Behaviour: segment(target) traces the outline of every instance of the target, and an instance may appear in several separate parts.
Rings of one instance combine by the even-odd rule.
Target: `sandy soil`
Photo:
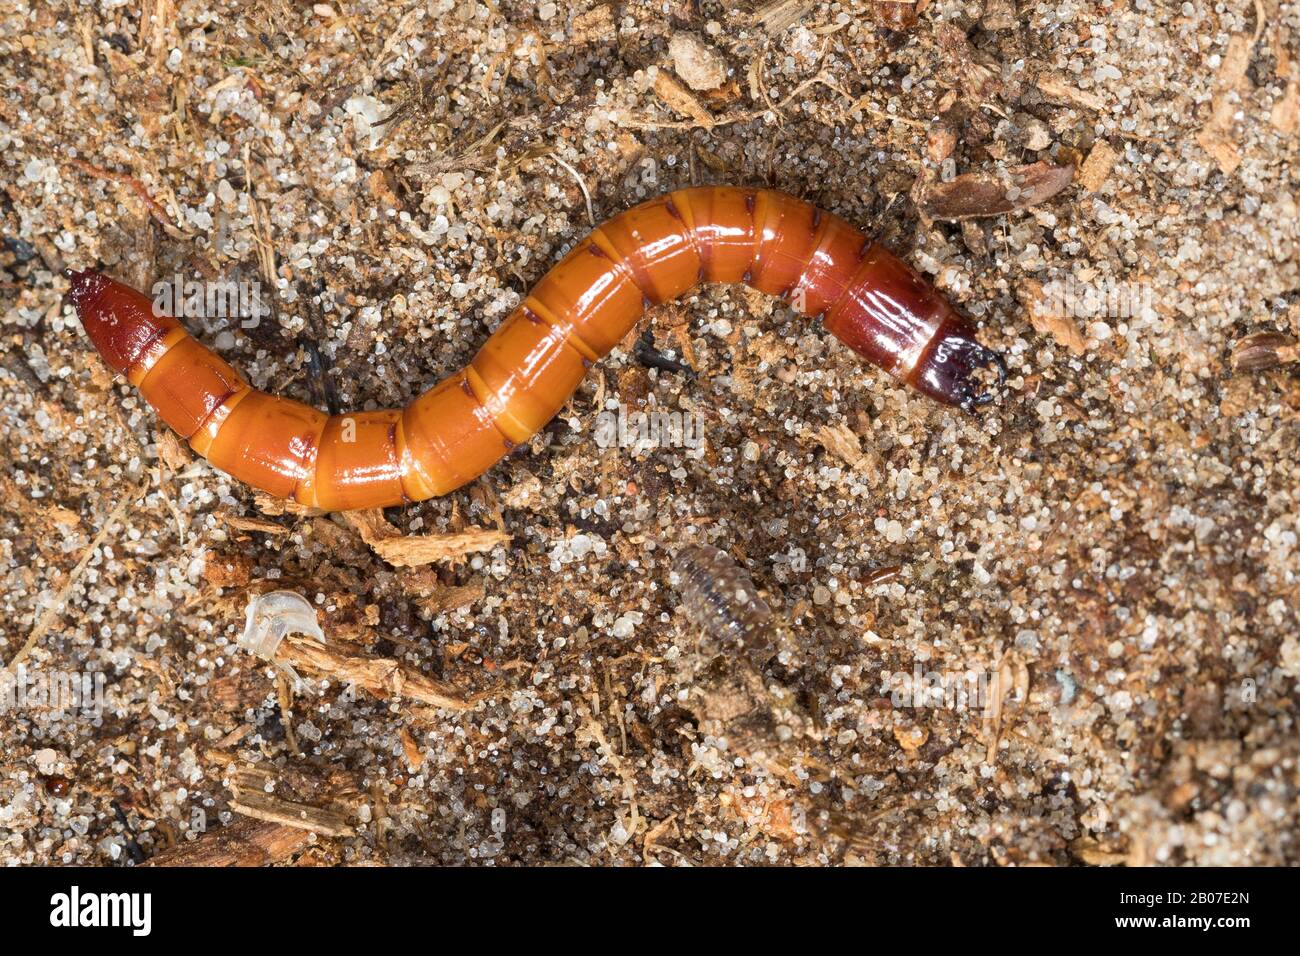
[[[63,710],[11,693],[0,716],[0,860],[9,863],[203,862],[1169,864],[1298,863],[1297,592],[1300,237],[1296,179],[1300,9],[1294,2],[1024,2],[700,4],[462,2],[321,4],[150,1],[142,5],[3,2],[0,15],[0,655],[27,683],[70,674],[102,688],[102,706]],[[634,335],[594,370],[562,415],[490,474],[449,497],[380,514],[333,516],[289,512],[193,458],[88,348],[60,271],[95,264],[144,289],[166,276],[257,282],[276,311],[255,329],[215,316],[188,324],[265,389],[346,408],[399,406],[460,365],[556,258],[596,222],[642,198],[696,182],[784,188],[877,233],[971,315],[1011,367],[1006,395],[978,417],[942,408],[894,385],[784,304],[734,288],[708,288],[653,315],[653,349],[697,374],[658,368]],[[802,647],[810,730],[763,750],[708,731],[691,698],[697,629],[681,611],[670,570],[674,550],[691,541],[713,543],[742,563]],[[329,652],[294,643],[301,686],[236,645],[250,596],[286,587],[317,604]],[[610,405],[698,415],[705,447],[602,448],[592,434]],[[913,683],[986,675],[981,706],[922,698]],[[1034,163],[1069,185],[1042,196],[1007,172]],[[469,548],[458,532],[498,531]]]

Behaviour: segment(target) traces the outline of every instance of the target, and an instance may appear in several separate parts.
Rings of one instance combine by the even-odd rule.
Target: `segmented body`
[[[712,652],[741,649],[760,664],[774,651],[772,611],[755,586],[750,575],[727,554],[709,545],[690,545],[678,550],[673,567],[678,579],[677,587],[682,607],[690,621],[699,629],[703,638],[712,645],[708,650]]]
[[[443,495],[474,479],[545,425],[562,408],[589,369],[627,334],[648,307],[682,295],[702,282],[743,283],[765,293],[782,296],[807,315],[823,317],[827,329],[872,363],[936,400],[968,408],[987,400],[975,391],[972,372],[1001,360],[976,342],[971,327],[919,275],[843,220],[783,193],[760,189],[701,187],[674,192],[629,209],[596,229],[545,275],[466,367],[400,409],[331,416],[296,401],[254,390],[234,368],[188,335],[176,320],[156,314],[148,297],[93,270],[71,273],[71,298],[92,341],[109,366],[126,375],[165,421],[213,465],[258,489],[328,511],[387,506]]]

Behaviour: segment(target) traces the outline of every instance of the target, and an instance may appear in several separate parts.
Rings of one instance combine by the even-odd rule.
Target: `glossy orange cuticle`
[[[389,506],[447,493],[477,477],[546,424],[566,403],[590,366],[623,339],[649,306],[680,296],[703,281],[744,282],[760,291],[784,297],[804,314],[822,316],[828,329],[864,358],[939,402],[971,409],[992,397],[977,393],[973,375],[984,366],[1004,374],[1000,357],[977,343],[968,322],[910,268],[840,218],[780,192],[720,186],[685,189],[642,203],[599,226],[546,275],[479,351],[469,366],[399,410],[329,416],[301,403],[256,391],[229,365],[189,336],[174,318],[155,315],[148,297],[95,271],[69,272],[70,297],[90,339],[110,367],[125,374],[166,422],[217,467],[259,489],[329,511]]]

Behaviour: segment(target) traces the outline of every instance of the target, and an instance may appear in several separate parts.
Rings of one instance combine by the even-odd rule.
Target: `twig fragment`
[[[150,867],[242,867],[266,866],[282,862],[310,843],[310,832],[301,828],[246,817],[218,830],[212,830],[192,842],[182,844],[159,853],[142,865]]]
[[[354,684],[380,697],[399,696],[435,707],[457,711],[468,710],[474,703],[452,685],[426,676],[395,659],[367,655],[351,654],[331,646],[324,645],[302,635],[289,634],[280,646],[275,659],[303,672],[323,675],[348,684]]]
[[[463,557],[467,554],[488,551],[511,540],[511,535],[503,531],[493,529],[477,528],[446,534],[424,535],[404,535],[383,518],[382,511],[377,509],[342,513],[344,518],[379,557],[395,567],[410,567]]]
[[[185,233],[175,223],[164,207],[156,200],[140,180],[130,175],[101,168],[76,157],[64,160],[68,163],[96,178],[106,181],[115,182],[130,188],[144,204],[153,218],[157,221],[173,239],[186,239]]]

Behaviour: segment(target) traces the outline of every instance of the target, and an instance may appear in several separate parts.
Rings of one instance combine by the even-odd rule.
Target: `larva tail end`
[[[92,269],[77,271],[66,267],[62,274],[70,283],[70,289],[67,296],[80,315],[83,310],[90,307],[102,294],[112,281],[102,273]]]
[[[1007,376],[1006,364],[999,354],[983,346],[975,339],[972,330],[962,321],[950,321],[944,323],[919,361],[910,379],[910,384],[919,391],[943,403],[959,407],[968,412],[994,401]],[[996,383],[991,390],[983,391],[976,374],[983,370],[992,370],[996,375]]]
[[[72,283],[68,296],[88,337],[106,363],[117,372],[126,373],[177,324],[175,320],[154,311],[152,301],[140,292],[113,280],[97,270],[89,269],[81,271],[65,270],[64,275]]]

